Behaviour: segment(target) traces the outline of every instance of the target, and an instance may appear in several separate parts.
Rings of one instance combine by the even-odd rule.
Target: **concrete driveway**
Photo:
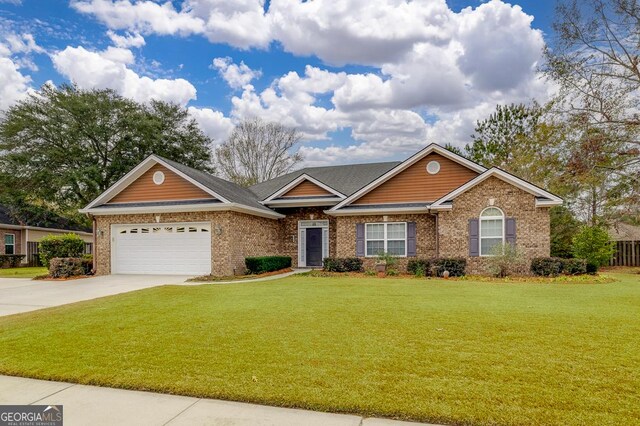
[[[189,276],[121,275],[110,275],[65,281],[49,281],[12,278],[0,278],[0,316],[9,315],[24,312],[86,300],[168,284],[178,284],[184,282]]]

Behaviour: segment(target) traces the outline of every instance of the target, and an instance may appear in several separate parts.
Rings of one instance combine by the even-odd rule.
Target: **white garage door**
[[[180,223],[172,224],[113,225],[112,252],[112,274],[163,274],[186,275],[205,275],[211,273],[211,223]]]

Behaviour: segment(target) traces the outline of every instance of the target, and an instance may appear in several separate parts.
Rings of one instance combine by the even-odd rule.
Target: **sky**
[[[236,122],[255,117],[297,128],[303,136],[300,151],[307,166],[403,159],[431,142],[461,146],[469,142],[476,121],[486,118],[498,104],[548,100],[554,88],[539,75],[544,43],[552,45],[554,0],[520,0],[515,2],[468,0],[206,0],[162,1],[140,0],[0,0],[0,110],[5,110],[45,83],[61,84],[73,82],[81,88],[110,88],[141,103],[157,98],[184,106],[216,145],[225,141]]]

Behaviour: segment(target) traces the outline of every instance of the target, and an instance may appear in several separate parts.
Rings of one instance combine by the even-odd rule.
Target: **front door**
[[[318,266],[322,266],[322,228],[306,228],[306,265],[313,267]]]

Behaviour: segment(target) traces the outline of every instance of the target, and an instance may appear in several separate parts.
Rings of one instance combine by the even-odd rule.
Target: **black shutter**
[[[516,242],[516,222],[515,218],[507,218],[506,221],[505,238],[506,242],[515,246]]]
[[[417,249],[416,244],[416,222],[407,222],[407,257],[415,257]]]
[[[469,219],[468,229],[469,233],[469,257],[479,257],[479,219]]]
[[[356,257],[365,257],[365,225],[362,223],[356,223]]]

